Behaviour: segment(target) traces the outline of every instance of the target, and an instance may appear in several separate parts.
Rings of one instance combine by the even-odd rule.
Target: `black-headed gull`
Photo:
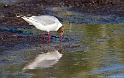
[[[56,17],[48,15],[42,15],[40,16],[34,16],[28,17],[24,16],[20,18],[22,18],[30,24],[28,25],[33,25],[38,29],[42,30],[42,32],[43,30],[42,35],[44,39],[44,41],[46,41],[45,34],[44,36],[44,31],[47,31],[48,33],[48,41],[52,41],[50,39],[50,31],[57,31],[60,35],[60,40],[62,40],[62,36],[64,31],[64,27]],[[19,17],[21,16],[16,16]]]

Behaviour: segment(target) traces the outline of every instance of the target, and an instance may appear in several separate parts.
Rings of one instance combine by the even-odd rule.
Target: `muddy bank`
[[[124,9],[123,11],[124,7],[124,1],[120,0],[81,0],[75,1],[77,0],[71,0],[71,3],[70,0],[66,0],[66,2],[65,0],[63,4],[67,6],[76,9],[74,10],[82,11],[87,13],[98,14],[104,15],[109,14],[115,14],[120,16],[124,16]]]
[[[21,19],[20,18],[16,18],[16,14],[19,14],[27,16],[35,15],[39,15],[48,14],[56,16],[56,13],[51,11],[47,11],[46,8],[51,7],[63,7],[63,6],[68,8],[68,10],[81,12],[82,13],[87,15],[87,14],[104,15],[115,15],[111,17],[115,18],[120,17],[124,17],[124,1],[120,0],[116,1],[117,0],[110,0],[112,1],[106,0],[77,0],[79,1],[73,0],[60,0],[62,1],[58,0],[38,0],[32,1],[34,0],[23,1],[19,0],[10,4],[1,3],[0,8],[0,26],[3,25],[15,25],[13,26],[22,25],[29,25]]]
[[[45,8],[47,6],[65,6],[69,8],[81,11],[88,13],[99,14],[116,14],[122,16],[124,16],[124,1],[122,0],[77,0],[79,1],[75,0],[34,0],[36,1],[32,0],[26,0],[28,1],[21,0],[15,1],[11,0],[11,3],[10,0],[8,0],[8,3],[9,3],[15,6],[16,5],[17,5],[16,7],[17,9],[17,6],[21,6],[20,11],[22,7],[24,11],[26,9],[28,10],[23,12],[27,12],[29,9],[30,14],[33,9],[34,13],[36,13],[39,9],[43,9],[43,7]],[[6,8],[11,6],[5,6],[4,5],[4,9],[6,7]],[[7,1],[5,2],[6,4],[7,2]],[[3,5],[5,4],[0,4]],[[34,7],[32,8],[29,7]]]

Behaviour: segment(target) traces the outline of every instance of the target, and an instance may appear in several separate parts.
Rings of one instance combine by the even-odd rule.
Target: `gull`
[[[44,34],[44,31],[47,31],[48,33],[48,41],[51,41],[50,36],[50,31],[57,31],[60,35],[60,40],[62,40],[62,36],[64,31],[64,27],[56,17],[48,15],[42,15],[38,16],[34,16],[26,17],[27,16],[20,17],[29,23],[29,25],[33,25],[38,29],[43,31],[42,34],[43,39],[44,37],[44,41],[46,41],[46,38]],[[21,16],[16,16],[19,17]]]

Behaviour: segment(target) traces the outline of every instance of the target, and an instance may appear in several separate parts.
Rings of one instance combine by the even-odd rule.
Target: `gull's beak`
[[[60,41],[62,41],[62,37],[63,33],[60,33]]]

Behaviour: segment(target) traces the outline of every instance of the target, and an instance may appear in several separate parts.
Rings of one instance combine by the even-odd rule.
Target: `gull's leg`
[[[44,31],[42,32],[42,36],[44,40],[45,41],[46,41],[46,37],[45,36]]]
[[[50,43],[51,39],[50,40],[51,36],[50,38],[50,32],[48,32],[48,40]]]

